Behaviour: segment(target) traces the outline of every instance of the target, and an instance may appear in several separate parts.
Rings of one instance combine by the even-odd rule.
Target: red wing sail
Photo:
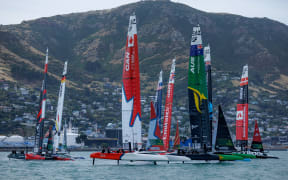
[[[255,128],[254,132],[253,139],[251,146],[251,150],[254,151],[260,151],[260,152],[264,151],[264,149],[262,143],[261,137],[258,126],[257,120],[255,120]]]
[[[237,104],[236,123],[236,143],[239,148],[240,145],[240,147],[247,149],[248,141],[248,65],[246,65],[243,67],[243,71],[240,84],[240,94],[239,103]]]
[[[175,70],[175,59],[173,59],[173,63],[172,63],[168,86],[167,91],[165,107],[164,115],[163,128],[163,138],[164,150],[168,151],[169,147],[170,134],[171,122],[172,109],[173,97],[174,86]]]
[[[136,143],[139,149],[142,145],[141,132],[141,113],[140,90],[140,79],[139,68],[138,49],[137,36],[136,19],[136,15],[130,16],[127,38],[125,54],[123,66],[123,73],[122,77],[123,81],[122,94],[122,132],[124,149],[130,142],[132,145],[132,149]]]

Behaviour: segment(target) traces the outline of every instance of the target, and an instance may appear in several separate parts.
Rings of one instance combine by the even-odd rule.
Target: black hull
[[[17,154],[13,153],[10,153],[7,157],[10,159],[23,159],[24,161],[25,157],[25,154],[15,153]]]
[[[280,159],[278,157],[270,156],[260,155],[256,155],[257,160],[258,158],[261,159]]]

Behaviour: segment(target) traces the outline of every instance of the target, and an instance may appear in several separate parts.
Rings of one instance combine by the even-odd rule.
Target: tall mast
[[[247,151],[248,145],[248,65],[245,65],[243,68],[240,85],[240,97],[237,105],[236,122],[236,145],[241,148],[241,151]]]
[[[175,76],[175,65],[176,59],[173,59],[170,72],[169,81],[168,85],[166,98],[165,103],[164,117],[163,124],[163,138],[164,150],[168,151],[169,147],[170,134],[171,122],[172,111],[173,97],[174,88]]]
[[[136,19],[136,15],[130,16],[127,38],[125,54],[123,66],[123,73],[122,77],[123,81],[122,92],[122,128],[123,144],[124,148],[127,148],[129,143],[131,143],[133,150],[136,144],[139,149],[142,145],[141,132],[141,118],[140,85],[139,60],[138,55],[138,45],[137,36]]]
[[[59,91],[58,100],[57,110],[55,122],[56,131],[56,135],[54,145],[55,147],[53,148],[57,151],[61,151],[60,135],[61,135],[62,120],[63,106],[64,102],[65,88],[66,83],[67,67],[67,62],[66,60],[64,64],[64,68],[63,70],[61,82]]]
[[[35,138],[34,152],[38,154],[42,154],[43,149],[42,148],[44,132],[44,121],[45,117],[46,101],[47,96],[46,93],[47,93],[46,89],[46,85],[48,66],[48,49],[47,47],[46,54],[45,64],[44,71],[44,78],[42,82],[42,86],[40,94],[40,98],[39,109],[37,116],[37,121],[36,125]]]
[[[193,149],[206,151],[207,149],[211,147],[210,140],[211,135],[209,118],[208,109],[207,88],[205,68],[204,58],[203,53],[202,40],[200,26],[198,25],[197,27],[193,27],[192,38],[191,43],[189,64],[188,79],[188,88],[189,108],[190,122],[192,143],[193,145]]]
[[[212,95],[212,86],[211,65],[211,60],[210,47],[208,43],[208,45],[204,47],[204,60],[206,69],[207,79],[208,97],[208,102],[209,118],[211,135],[210,140],[211,142],[209,143],[213,145],[212,146],[213,152],[214,150],[216,138],[217,119],[214,123],[213,118],[213,112]]]
[[[67,140],[67,126],[66,121],[65,119],[64,129],[64,133],[63,142],[64,150],[67,151],[68,151]]]

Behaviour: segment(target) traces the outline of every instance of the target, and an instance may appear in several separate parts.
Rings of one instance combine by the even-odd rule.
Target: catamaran
[[[173,98],[174,87],[175,77],[175,65],[176,59],[173,59],[172,62],[168,85],[166,97],[164,114],[163,127],[163,138],[164,150],[167,152],[169,149],[169,144],[170,136],[172,112]]]
[[[146,146],[146,150],[151,151],[163,151],[164,149],[161,131],[160,129],[161,119],[162,99],[162,92],[163,86],[162,75],[162,71],[161,69],[158,82],[156,95],[155,100],[155,101],[154,105],[152,101],[150,104],[150,120],[148,134],[148,138]],[[156,106],[156,110],[155,108]]]
[[[243,72],[241,77],[240,88],[240,96],[239,101],[237,105],[236,122],[236,146],[243,152],[247,152],[248,148],[248,65],[245,65],[243,68]]]
[[[55,154],[53,150],[53,138],[52,127],[49,128],[49,135],[48,140],[47,147],[46,151],[43,151],[44,128],[45,113],[46,105],[47,92],[46,89],[46,84],[48,68],[48,50],[47,48],[46,55],[45,64],[44,75],[44,79],[42,83],[42,87],[41,91],[40,98],[39,112],[37,116],[37,120],[35,136],[35,141],[34,152],[32,153],[26,153],[25,155],[25,159],[28,160],[71,160],[71,158],[72,157],[63,155]],[[63,75],[60,88],[58,104],[57,115],[58,119],[56,121],[56,125],[58,122],[58,128],[60,124],[62,117],[63,103],[64,99],[65,81],[66,77],[65,77],[67,69],[67,62],[65,62],[64,69],[65,75]]]
[[[212,72],[211,63],[211,58],[210,49],[210,45],[208,45],[204,47],[204,59],[206,70],[207,89],[208,91],[208,102],[209,118],[210,126],[209,128],[212,133],[210,133],[210,143],[212,146],[212,151],[214,151],[215,144],[216,138],[215,140],[216,134],[216,128],[217,122],[215,121],[213,121],[213,112],[212,95],[212,77],[211,70]]]
[[[219,155],[220,157],[221,155],[221,160],[233,161],[236,160],[244,160],[244,157],[241,156],[236,154],[231,154],[236,151],[236,149],[234,145],[225,119],[221,106],[219,104],[218,109],[218,123],[217,127],[215,147],[214,146],[215,151],[214,153]]]
[[[192,151],[185,152],[185,156],[189,157],[192,160],[219,160],[219,156],[208,153],[211,149],[211,125],[209,117],[208,103],[207,94],[208,96],[207,87],[206,76],[204,58],[203,53],[202,40],[200,26],[198,25],[197,27],[193,27],[192,37],[191,42],[189,63],[188,78],[188,92],[189,108],[190,124],[192,143]]]
[[[25,159],[28,160],[32,159],[37,158],[43,159],[43,148],[44,128],[44,123],[45,117],[46,103],[47,93],[46,86],[48,67],[48,49],[47,47],[46,54],[44,72],[44,78],[42,82],[42,87],[40,93],[40,97],[39,110],[37,116],[37,120],[35,132],[34,151],[34,153],[26,153],[25,155]]]
[[[118,160],[127,160],[131,161],[135,160],[139,161],[162,160],[166,158],[159,155],[152,156],[145,154],[140,154],[136,151],[137,152],[131,152],[137,149],[142,147],[141,122],[141,114],[140,91],[140,76],[139,69],[138,46],[137,34],[136,21],[136,15],[131,15],[129,21],[128,31],[126,43],[125,58],[124,56],[123,70],[122,81],[123,79],[122,92],[122,137],[123,149],[121,149],[121,152],[105,153],[99,152],[93,153],[89,156],[93,159],[93,165],[96,158],[97,159],[105,159]]]
[[[152,153],[133,151],[141,148],[142,144],[141,137],[141,114],[140,91],[140,76],[139,71],[138,48],[137,36],[136,21],[136,15],[130,16],[128,31],[124,61],[123,70],[122,104],[122,122],[123,144],[123,148],[121,151],[110,153],[105,153],[99,152],[93,153],[89,156],[93,159],[93,165],[96,159],[105,159],[118,160],[119,164],[119,160],[136,161],[154,161],[155,164],[157,160],[158,161],[169,161],[169,158],[164,155],[161,155],[156,153]],[[169,81],[168,94],[169,94],[168,99],[166,99],[167,108],[165,111],[166,120],[164,120],[163,126],[167,130],[163,130],[165,138],[169,141],[170,130],[171,115],[172,109],[172,100],[174,79],[175,65],[175,60],[173,60]],[[155,109],[153,113],[153,103],[151,103],[151,119],[155,119]],[[160,123],[159,122],[161,117],[162,116],[158,115],[158,122],[155,121],[156,125]],[[166,150],[169,144],[169,142],[166,145]],[[161,103],[161,99],[156,102]],[[157,111],[161,114],[161,109]],[[158,138],[161,135],[157,134]],[[162,77],[160,82],[161,84]]]
[[[62,125],[62,117],[64,101],[65,89],[66,82],[67,68],[67,60],[64,64],[64,69],[62,75],[58,98],[58,102],[56,115],[55,122],[55,134],[54,138],[53,151],[57,153],[60,152],[64,152],[65,150],[63,147],[64,142],[60,142],[61,131]],[[63,129],[64,131],[64,128]],[[63,139],[64,141],[64,138]]]
[[[278,159],[278,157],[270,156],[266,154],[268,153],[265,153],[262,143],[261,137],[258,126],[257,120],[255,120],[255,127],[254,131],[253,138],[250,150],[255,156],[256,154],[256,158],[266,159],[269,158]]]
[[[138,48],[137,32],[136,23],[136,15],[130,16],[126,46],[126,48],[123,66],[123,74],[122,78],[123,82],[122,91],[122,134],[123,148],[126,149],[129,147],[133,149],[137,149],[142,147],[141,122],[141,114],[140,79],[139,67]]]

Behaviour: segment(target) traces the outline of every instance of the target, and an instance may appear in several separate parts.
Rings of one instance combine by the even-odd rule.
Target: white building
[[[71,123],[69,123],[69,127],[67,129],[67,146],[69,147],[73,146],[76,147],[80,147],[81,145],[82,144],[78,144],[76,143],[76,139],[79,135],[78,130],[78,128],[74,127],[72,127]],[[64,136],[64,131],[62,131],[60,138],[60,142],[63,142]]]

